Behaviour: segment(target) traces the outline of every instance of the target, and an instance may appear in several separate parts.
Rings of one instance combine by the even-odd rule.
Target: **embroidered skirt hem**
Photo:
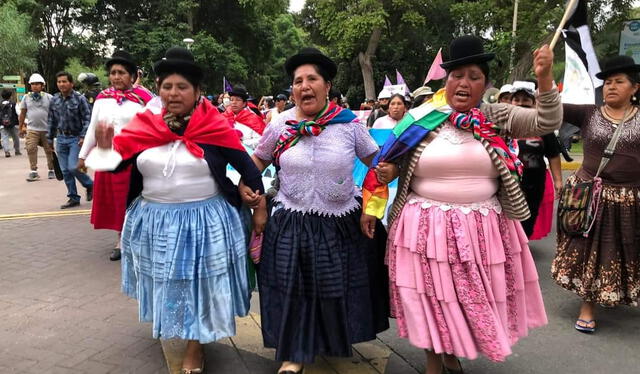
[[[556,256],[552,263],[552,275],[558,285],[575,293],[585,301],[593,302],[607,306],[624,305],[638,306],[640,294],[640,187],[621,187],[604,185],[595,222],[587,238],[569,235],[558,229]],[[567,184],[574,185],[583,181],[575,175],[568,178]]]
[[[125,294],[139,301],[139,320],[153,323],[153,338],[169,339],[174,338],[196,340],[206,344],[235,334],[235,317],[248,315],[250,293],[247,274],[247,250],[243,226],[237,210],[227,203],[223,197],[217,196],[203,201],[183,203],[153,203],[140,198],[134,202],[128,210],[122,235],[122,289]]]

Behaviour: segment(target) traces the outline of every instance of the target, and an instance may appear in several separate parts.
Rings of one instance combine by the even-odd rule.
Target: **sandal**
[[[276,374],[303,374],[304,370],[304,364],[300,369],[299,371],[287,370],[282,371],[278,371],[278,373]]]
[[[204,365],[205,367],[204,357],[199,368],[195,368],[191,369],[183,368],[181,369],[180,374],[200,374],[204,373]]]
[[[577,320],[574,326],[576,330],[577,330],[584,333],[594,333],[596,329],[595,322],[595,320],[589,320],[577,319]],[[592,325],[593,323],[593,327],[589,327],[589,325]],[[585,325],[583,325],[579,324],[581,323]]]
[[[458,358],[457,362],[458,362],[459,369],[448,368],[443,362],[442,366],[442,374],[464,374],[460,360]]]

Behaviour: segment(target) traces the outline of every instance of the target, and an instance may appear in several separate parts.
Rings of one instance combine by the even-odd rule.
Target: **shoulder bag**
[[[570,235],[582,236],[587,237],[595,221],[598,210],[602,189],[602,181],[599,175],[606,166],[614,154],[616,146],[620,136],[627,113],[625,112],[604,152],[595,176],[592,181],[586,181],[572,185],[565,185],[561,193],[558,209],[558,224],[561,230]]]

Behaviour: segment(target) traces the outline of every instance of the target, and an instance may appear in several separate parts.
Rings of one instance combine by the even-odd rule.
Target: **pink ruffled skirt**
[[[410,195],[401,214],[392,225],[389,236],[387,261],[389,266],[392,313],[397,319],[398,333],[417,347],[475,360],[481,354],[494,361],[503,361],[511,352],[511,347],[531,329],[545,325],[547,320],[538,280],[537,270],[527,244],[527,238],[520,224],[502,215],[500,204],[495,198],[480,203],[456,205],[427,200],[416,195]]]

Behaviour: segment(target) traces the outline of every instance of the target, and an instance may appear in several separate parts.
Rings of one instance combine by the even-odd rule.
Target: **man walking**
[[[26,135],[26,149],[30,165],[30,171],[26,180],[32,182],[40,179],[37,169],[38,146],[43,147],[47,159],[48,173],[48,178],[51,179],[55,178],[53,163],[52,148],[47,139],[47,120],[52,96],[44,91],[45,79],[38,73],[30,75],[29,82],[31,90],[23,99],[19,107],[20,109],[19,124],[21,137]]]
[[[12,138],[15,155],[17,156],[21,155],[20,148],[20,142],[18,134],[18,118],[16,110],[16,104],[11,101],[12,91],[8,90],[3,90],[1,93],[2,100],[0,104],[0,128],[1,140],[5,153],[5,157],[11,157],[10,151],[10,145],[9,138]]]
[[[63,209],[78,206],[80,202],[80,197],[77,193],[75,178],[79,181],[86,190],[86,200],[91,202],[93,193],[93,182],[89,176],[82,171],[77,169],[78,157],[81,146],[90,121],[91,111],[85,97],[73,89],[73,76],[67,72],[58,72],[56,76],[57,86],[60,92],[54,95],[49,109],[47,138],[51,144],[57,136],[56,151],[68,193],[69,200],[60,207]]]

